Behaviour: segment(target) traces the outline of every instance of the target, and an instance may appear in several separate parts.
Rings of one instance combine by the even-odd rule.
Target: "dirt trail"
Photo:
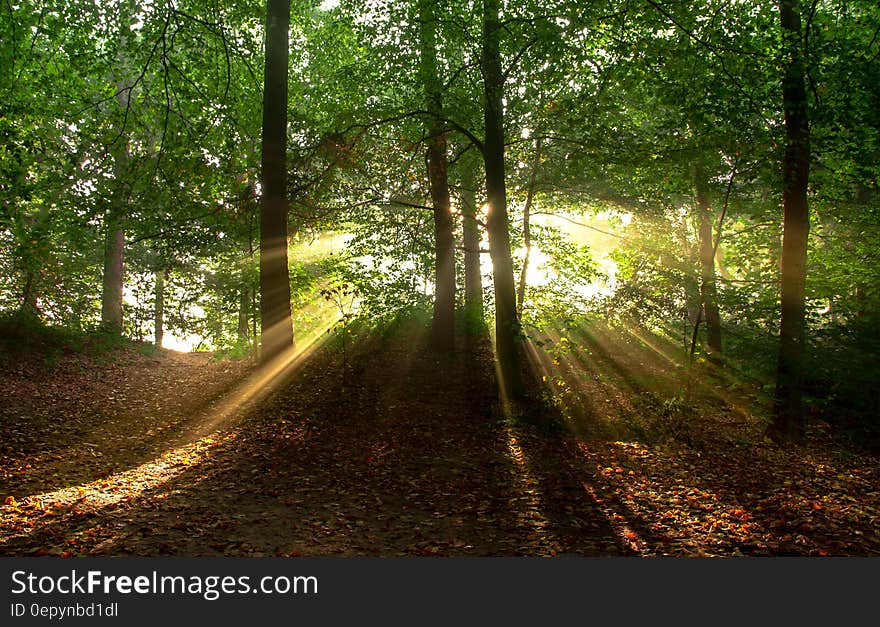
[[[170,446],[181,427],[196,432],[200,422],[211,421],[211,411],[169,412],[167,420],[141,425],[139,431],[164,435],[165,450],[158,439],[145,444],[135,437],[136,412],[119,412],[91,422],[90,445],[109,449],[96,464],[86,457],[93,448],[80,442],[66,447],[50,446],[50,457],[20,472],[22,461],[40,457],[32,455],[8,462],[5,489],[14,502],[5,506],[0,531],[4,554],[39,553],[137,555],[478,555],[623,554],[629,552],[594,502],[580,487],[576,478],[544,465],[546,443],[532,433],[504,426],[497,418],[491,359],[487,351],[461,351],[439,362],[424,349],[424,333],[415,325],[389,337],[376,337],[360,344],[343,386],[338,351],[328,347],[307,359],[269,399],[224,424],[217,433],[182,446]],[[206,371],[189,371],[194,384],[186,388],[204,395],[191,405],[208,404],[209,390],[195,383]],[[195,357],[170,355],[165,378]],[[180,388],[154,387],[171,393],[157,396],[156,405],[178,398]],[[232,368],[215,393],[243,374]],[[559,492],[548,499],[542,495],[548,488]]]
[[[17,360],[0,379],[0,398],[4,399],[0,414],[0,494],[11,495],[47,491],[78,483],[84,483],[134,467],[167,450],[170,442],[187,437],[213,402],[235,387],[250,367],[243,361],[214,361],[209,354],[166,351],[151,356],[130,349],[116,352],[99,361],[77,354],[68,355],[52,367],[35,360]]]
[[[294,363],[281,385],[252,403],[240,403],[252,374],[245,363],[214,361],[199,355],[132,356],[106,363],[61,363],[58,371],[41,373],[27,365],[0,378],[0,390],[8,395],[0,423],[4,438],[0,519],[0,555],[382,555],[679,555],[880,554],[878,460],[860,457],[841,458],[821,442],[809,449],[780,450],[753,439],[745,409],[731,422],[719,396],[692,407],[667,403],[679,373],[663,354],[600,329],[572,335],[575,347],[556,358],[539,353],[538,375],[548,377],[545,401],[554,404],[572,432],[550,433],[509,420],[498,407],[491,354],[485,345],[436,358],[427,351],[423,326],[409,323],[363,339],[349,353],[348,371],[343,381],[340,350],[328,344]],[[536,423],[556,414],[548,409]]]

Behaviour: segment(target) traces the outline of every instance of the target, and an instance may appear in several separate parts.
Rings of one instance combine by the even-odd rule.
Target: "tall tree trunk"
[[[155,295],[154,318],[154,344],[156,348],[161,348],[164,334],[164,312],[165,290],[165,281],[166,275],[165,271],[160,269],[155,271]]]
[[[105,223],[106,234],[103,257],[104,261],[102,285],[102,324],[105,329],[120,335],[123,331],[123,289],[125,240],[122,210],[119,205],[121,201],[117,199],[109,211]]]
[[[256,345],[258,334],[258,318],[257,314],[258,310],[258,285],[255,281],[250,290],[251,304],[250,313],[251,311],[251,336],[255,344],[254,349],[256,352]]]
[[[511,398],[522,397],[524,392],[520,365],[520,327],[516,312],[516,294],[510,243],[506,196],[504,149],[504,123],[503,96],[504,78],[501,65],[500,44],[500,0],[483,0],[482,66],[485,94],[484,114],[485,132],[484,155],[488,204],[487,231],[493,268],[495,308],[496,349],[504,392]]]
[[[525,297],[526,287],[526,279],[529,265],[531,248],[530,215],[534,197],[536,184],[537,174],[541,156],[541,138],[536,138],[534,163],[530,174],[523,216],[523,234],[525,253],[519,283],[517,294],[517,313],[521,316]]]
[[[102,305],[102,324],[104,328],[119,335],[123,332],[123,303],[125,239],[124,226],[130,186],[127,179],[129,175],[128,166],[130,156],[127,136],[123,131],[118,140],[120,144],[114,151],[114,182],[115,188],[105,223],[105,244],[103,254]],[[130,92],[127,85],[123,80],[116,84],[116,99],[120,108],[127,109],[130,105]],[[125,37],[123,35],[121,49],[124,48]]]
[[[773,421],[768,434],[776,440],[802,440],[805,429],[803,401],[804,383],[805,321],[805,293],[807,246],[809,230],[809,214],[807,196],[809,175],[810,145],[802,40],[801,20],[797,0],[780,0],[780,20],[782,35],[783,74],[782,90],[786,137],[786,142],[783,160],[783,197],[784,223],[781,262],[781,307],[780,344]]]
[[[714,359],[722,356],[722,337],[720,316],[717,299],[717,288],[715,272],[715,252],[712,239],[712,213],[708,187],[703,173],[698,167],[695,171],[695,190],[699,223],[699,236],[701,279],[700,292],[707,329],[708,346],[710,358]]]
[[[455,276],[455,246],[448,179],[447,146],[444,126],[440,119],[442,115],[442,88],[436,54],[436,21],[434,0],[419,0],[420,43],[422,83],[425,89],[427,111],[430,115],[428,122],[428,135],[427,168],[434,216],[435,256],[435,286],[432,331],[432,343],[435,349],[443,351],[452,350],[454,343]]]
[[[293,345],[288,259],[288,206],[286,194],[287,173],[286,168],[288,45],[290,13],[290,0],[267,0],[266,19],[266,44],[263,104],[261,176],[262,188],[260,223],[260,280],[261,302],[262,358],[266,362]]]
[[[482,277],[480,257],[480,243],[481,239],[478,225],[476,219],[477,211],[476,190],[477,186],[475,168],[470,162],[463,165],[462,186],[460,197],[462,217],[462,235],[464,251],[465,307],[477,317],[482,317],[483,309],[483,298]]]

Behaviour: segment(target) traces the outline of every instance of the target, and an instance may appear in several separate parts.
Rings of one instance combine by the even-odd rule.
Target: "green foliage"
[[[227,345],[222,345],[217,349],[213,351],[213,359],[228,359],[233,360],[254,358],[254,348],[251,342],[247,339],[238,338]]]
[[[693,311],[698,304],[698,264],[697,249],[692,228],[681,211],[669,209],[660,216],[636,219],[627,230],[627,240],[610,256],[616,265],[615,288],[611,294],[597,303],[597,308],[612,320],[623,321],[637,320],[650,329],[660,329],[675,320],[687,319],[695,315]]]
[[[87,331],[56,325],[47,325],[37,318],[30,316],[15,315],[8,317],[0,318],[0,355],[5,359],[15,359],[16,355],[34,353],[42,355],[49,365],[65,354],[84,354],[93,357],[109,358],[116,350],[134,345],[140,348],[141,344],[135,343],[114,333],[108,333],[98,328]]]
[[[808,353],[808,402],[812,415],[831,424],[842,437],[860,446],[875,449],[880,448],[880,391],[876,386],[877,368],[880,358],[880,334],[877,330],[880,318],[877,313],[856,318],[842,325],[827,326],[814,332]]]
[[[507,182],[516,270],[522,269],[520,218],[526,196],[533,199],[532,211],[588,221],[599,208],[633,215],[603,277],[601,251],[578,244],[563,221],[531,221],[532,259],[521,318],[529,331],[578,321],[587,312],[627,325],[637,322],[685,345],[698,318],[700,280],[694,190],[698,173],[710,197],[713,228],[722,235],[716,265],[727,365],[758,379],[772,379],[779,315],[782,125],[778,23],[773,3],[630,3],[624,7],[564,0],[518,1],[503,4]],[[125,232],[125,331],[130,338],[152,338],[157,270],[165,274],[165,321],[168,334],[201,336],[202,346],[235,354],[252,351],[259,304],[258,243],[260,109],[264,6],[250,1],[221,6],[202,0],[156,3],[27,2],[0,10],[0,314],[75,334],[99,327],[104,238],[118,222]],[[467,182],[481,199],[483,184],[473,181],[483,132],[479,47],[483,27],[472,2],[437,4],[437,77],[443,88],[443,120],[431,120],[425,111],[415,3],[345,0],[328,12],[309,2],[292,3],[288,141],[292,244],[290,278],[296,334],[318,330],[338,303],[323,300],[342,285],[357,295],[342,321],[378,324],[431,309],[434,270],[433,227],[424,161],[426,122],[439,122],[448,144],[454,197]],[[876,370],[873,322],[880,311],[880,186],[880,71],[876,62],[880,13],[874,1],[810,4],[805,42],[812,140],[811,212],[807,290],[810,371],[816,415],[841,423],[867,425],[877,409],[869,380]],[[344,235],[343,251],[311,253],[303,243],[331,232]],[[464,329],[481,330],[486,320],[466,311],[458,317]],[[492,289],[485,289],[486,316],[492,316]],[[605,297],[595,295],[603,282],[614,289]]]
[[[590,309],[593,299],[589,291],[592,284],[604,278],[588,246],[575,244],[559,227],[534,224],[530,227],[532,246],[546,258],[539,263],[530,262],[542,282],[528,285],[521,318],[526,324],[540,324],[552,320],[557,321],[573,319]],[[522,271],[522,259],[516,259],[516,272]]]
[[[335,259],[336,271],[342,280],[356,289],[359,299],[359,315],[375,320],[392,319],[402,310],[422,308],[430,302],[433,276],[433,252],[431,248],[430,215],[422,209],[383,209],[365,211],[351,227],[351,237],[347,244],[345,255]]]
[[[456,329],[466,336],[489,336],[489,331],[488,322],[483,312],[482,308],[473,308],[464,306],[457,309],[455,313],[456,321]]]

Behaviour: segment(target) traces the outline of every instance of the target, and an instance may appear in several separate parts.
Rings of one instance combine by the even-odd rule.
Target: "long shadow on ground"
[[[218,400],[231,393],[249,367],[245,362],[210,362],[207,354],[182,354],[166,351],[162,358],[120,353],[103,363],[70,354],[56,368],[35,371],[32,363],[27,370],[0,379],[0,395],[5,397],[4,407],[0,407],[0,494],[21,496],[59,489],[72,484],[86,483],[136,467],[160,455],[169,448],[169,443],[185,441]]]
[[[132,555],[622,555],[632,551],[562,455],[559,442],[527,428],[509,425],[497,409],[493,360],[486,344],[439,358],[428,351],[422,325],[406,323],[390,332],[361,340],[348,357],[350,369],[343,385],[339,352],[331,346],[317,352],[293,374],[292,378],[229,432],[217,434],[171,458],[165,465],[143,466],[144,477],[131,476],[129,487],[113,484],[118,493],[111,499],[90,498],[55,509],[43,507],[26,526],[5,530],[4,554],[50,553]]]
[[[562,350],[544,351],[535,342],[528,345],[531,365],[553,399],[566,427],[578,437],[558,440],[554,454],[534,455],[535,459],[568,469],[601,508],[606,518],[639,555],[875,555],[880,553],[875,502],[880,466],[868,456],[843,456],[818,438],[801,448],[780,448],[762,441],[762,418],[736,381],[710,371],[718,380],[698,376],[674,360],[655,338],[625,335],[597,324],[588,328],[551,332],[552,348],[560,345],[562,336],[574,340]]]

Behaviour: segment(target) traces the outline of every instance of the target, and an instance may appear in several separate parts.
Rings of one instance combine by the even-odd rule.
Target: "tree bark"
[[[480,257],[480,233],[476,218],[477,213],[476,190],[477,183],[474,166],[468,163],[463,166],[462,187],[460,196],[462,217],[462,235],[464,251],[465,299],[465,307],[477,317],[482,317],[483,311],[483,298],[482,275]]]
[[[484,115],[485,134],[484,153],[488,207],[487,228],[494,280],[496,349],[504,393],[510,398],[522,397],[524,392],[520,363],[520,327],[516,312],[516,294],[510,243],[506,197],[504,143],[504,122],[503,99],[504,78],[501,65],[500,42],[500,0],[483,0],[482,56],[481,61],[485,92]]]
[[[717,287],[715,271],[715,252],[712,239],[712,213],[708,187],[703,174],[698,168],[695,172],[695,191],[699,225],[699,238],[701,277],[700,292],[707,329],[707,341],[710,359],[716,359],[722,355],[722,338],[720,314],[717,299]]]
[[[25,273],[25,282],[23,288],[18,315],[22,318],[36,319],[39,315],[37,303],[36,273],[29,268]]]
[[[428,138],[427,167],[434,218],[435,257],[434,296],[432,331],[432,344],[436,351],[450,351],[454,345],[455,271],[455,246],[448,179],[447,146],[444,124],[440,121],[442,114],[442,86],[439,79],[439,70],[436,53],[436,17],[434,13],[434,0],[419,0],[420,44],[422,82],[425,90],[427,111],[430,115],[427,126]]]
[[[260,271],[262,352],[260,357],[266,362],[286,349],[292,347],[294,342],[291,315],[288,258],[288,217],[286,155],[287,131],[287,104],[288,46],[290,11],[290,0],[267,0],[266,19],[266,45],[263,104],[261,174],[262,189],[260,223]]]
[[[864,284],[860,284],[856,286],[854,295],[856,303],[856,317],[862,319],[867,317],[866,306],[866,289]]]
[[[123,227],[123,219],[121,207],[117,205],[120,201],[116,200],[108,213],[105,223],[106,234],[103,258],[104,258],[102,286],[102,326],[112,333],[119,334],[123,333],[123,286],[125,237]]]
[[[164,334],[164,314],[165,280],[166,274],[164,270],[155,270],[155,295],[154,318],[154,344],[156,348],[161,348]]]
[[[239,291],[239,303],[238,320],[237,335],[240,340],[249,340],[249,310],[251,306],[251,297],[249,285],[243,281]]]
[[[802,39],[801,19],[797,0],[780,0],[780,21],[782,36],[783,75],[782,88],[786,141],[782,167],[783,181],[783,240],[781,260],[781,307],[780,342],[773,422],[767,432],[776,441],[797,441],[803,439],[805,428],[803,397],[804,388],[805,296],[807,245],[809,230],[809,214],[807,197],[809,176],[810,144]]]
[[[105,244],[103,254],[102,301],[102,327],[115,334],[122,334],[123,330],[124,255],[125,249],[125,241],[124,226],[130,186],[127,180],[128,175],[129,152],[128,139],[123,131],[118,140],[120,144],[114,152],[114,182],[115,188],[105,223]],[[130,93],[124,81],[120,81],[116,86],[117,92],[117,103],[121,109],[127,109],[130,105]],[[125,39],[123,36],[121,48],[124,48]]]

